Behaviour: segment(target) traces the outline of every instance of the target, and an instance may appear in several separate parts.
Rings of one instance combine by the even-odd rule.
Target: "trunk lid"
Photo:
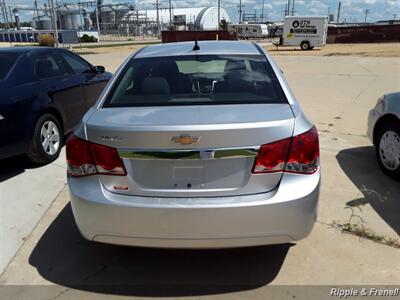
[[[256,174],[251,173],[255,157],[259,146],[292,136],[294,124],[293,114],[289,104],[251,104],[249,105],[222,105],[104,108],[95,111],[86,123],[86,134],[89,141],[117,148],[127,171],[127,176],[118,176],[98,175],[105,188],[111,192],[140,196],[165,197],[199,197],[245,195],[267,192],[278,186],[282,173]]]

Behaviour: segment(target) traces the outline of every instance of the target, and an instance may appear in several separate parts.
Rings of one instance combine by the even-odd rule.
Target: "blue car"
[[[79,122],[87,110],[94,105],[98,97],[111,76],[101,65],[95,67],[79,56],[65,49],[34,47],[15,47],[0,49],[0,159],[25,153],[32,162],[39,163],[49,163],[58,157],[64,142],[64,138]]]

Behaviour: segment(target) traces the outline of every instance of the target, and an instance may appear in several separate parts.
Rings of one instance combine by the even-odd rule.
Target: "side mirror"
[[[105,67],[103,66],[95,66],[94,69],[95,73],[98,74],[105,73]]]

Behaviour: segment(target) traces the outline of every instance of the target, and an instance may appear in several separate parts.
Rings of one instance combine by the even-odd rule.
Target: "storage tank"
[[[60,23],[61,29],[66,30],[77,30],[78,28],[78,16],[81,12],[78,10],[64,9],[66,10],[59,10],[58,12]]]
[[[196,27],[201,30],[213,30],[218,29],[218,7],[196,7],[194,8],[175,8],[172,10],[173,18],[178,25],[186,26],[191,25],[197,26]],[[159,9],[159,17],[161,28],[164,29],[168,27],[171,18],[170,17],[169,9]],[[157,21],[157,10],[141,10],[137,13],[147,16],[148,21],[153,22]],[[225,9],[221,7],[220,10],[220,20],[225,19],[228,23],[230,20],[229,15]],[[128,20],[135,17],[136,12],[129,12],[123,19]]]
[[[43,19],[43,18],[39,20],[35,20],[36,29],[39,30],[50,30],[54,29],[51,27],[53,27],[52,23],[50,19]]]

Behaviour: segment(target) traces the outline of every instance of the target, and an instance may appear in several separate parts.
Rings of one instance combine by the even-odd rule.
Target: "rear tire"
[[[47,113],[39,118],[35,126],[33,138],[27,151],[27,155],[30,160],[35,163],[49,163],[57,159],[60,153],[61,149],[63,145],[63,135],[61,127],[59,122],[55,116],[51,114]]]
[[[384,124],[378,128],[376,136],[376,154],[379,165],[383,172],[389,176],[395,179],[400,180],[400,122],[389,122]]]
[[[307,41],[303,41],[300,46],[301,46],[301,48],[303,51],[310,50],[310,43]]]

